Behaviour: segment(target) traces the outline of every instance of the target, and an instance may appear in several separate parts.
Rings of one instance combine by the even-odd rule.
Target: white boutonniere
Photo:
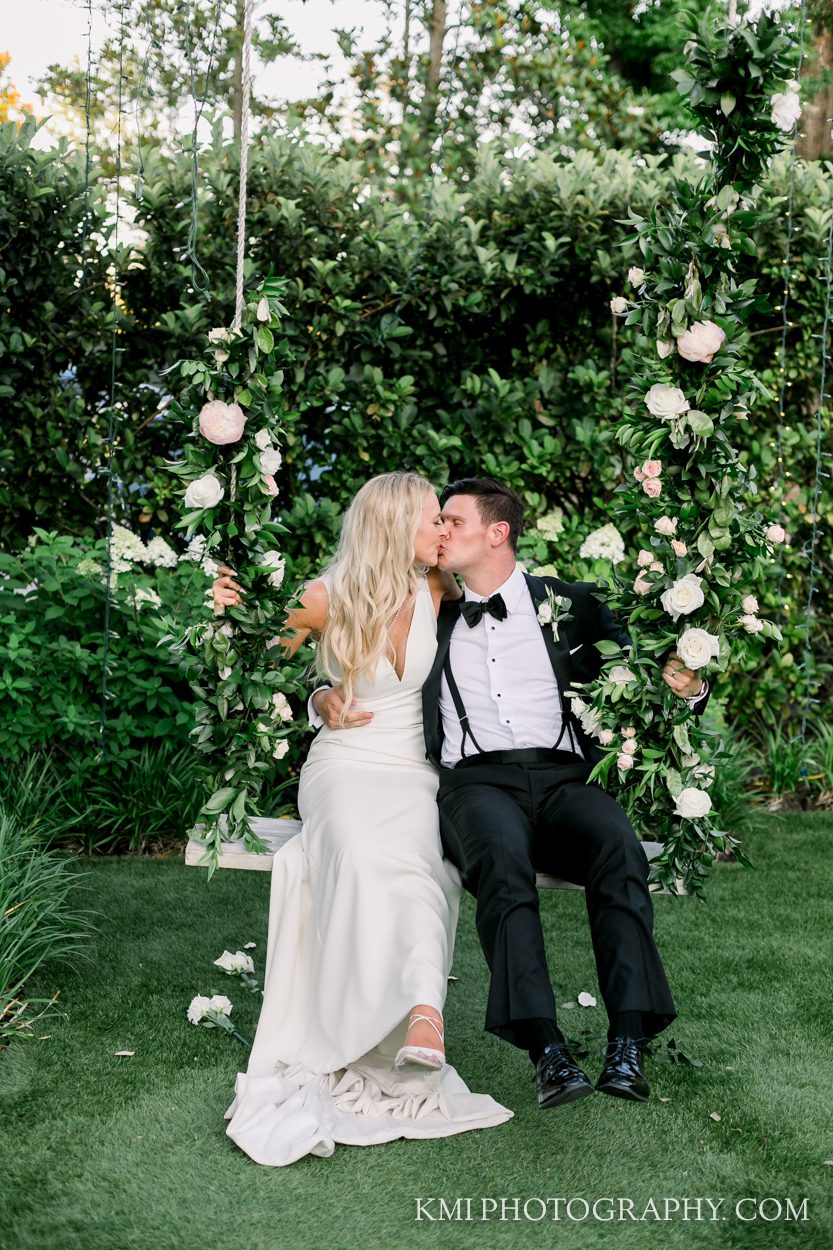
[[[559,625],[566,620],[573,619],[569,609],[572,605],[571,600],[566,597],[554,594],[551,588],[548,588],[546,598],[539,606],[537,614],[537,621],[542,625],[551,624],[554,641],[559,641]]]

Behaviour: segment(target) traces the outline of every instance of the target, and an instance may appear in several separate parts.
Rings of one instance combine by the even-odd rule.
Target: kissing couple
[[[284,1166],[308,1154],[330,1156],[336,1144],[366,1145],[400,1138],[430,1138],[499,1125],[513,1114],[487,1094],[473,1093],[446,1059],[443,1010],[452,960],[461,886],[476,897],[476,928],[491,974],[484,1028],[530,1055],[542,1110],[600,1093],[640,1102],[650,1097],[640,1047],[675,1019],[675,1007],[655,941],[646,856],[620,804],[587,777],[600,754],[570,709],[566,691],[596,678],[603,659],[594,644],[608,638],[627,648],[629,639],[591,584],[527,575],[515,561],[524,508],[517,494],[495,480],[474,477],[452,482],[438,499],[432,484],[413,472],[375,476],[360,489],[344,517],[337,553],[287,617],[286,653],[314,637],[317,670],[327,683],[312,694],[309,714],[318,731],[300,775],[299,806],[303,827],[274,856],[263,1005],[247,1071],[239,1074],[226,1132],[254,1161],[269,1166]],[[584,887],[598,980],[609,1023],[606,1059],[595,1086],[576,1062],[559,1030],[539,911],[536,871],[555,874]],[[705,706],[709,687],[672,652],[663,663],[663,680],[698,713]],[[233,571],[222,566],[213,591],[217,610],[243,602]],[[570,600],[569,615],[555,630],[539,610],[554,594]]]

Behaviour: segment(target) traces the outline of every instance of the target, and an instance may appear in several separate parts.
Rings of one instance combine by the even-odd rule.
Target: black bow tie
[[[506,605],[502,596],[498,593],[483,601],[465,600],[460,604],[460,612],[470,628],[475,626],[487,612],[498,620],[505,620],[508,614]]]

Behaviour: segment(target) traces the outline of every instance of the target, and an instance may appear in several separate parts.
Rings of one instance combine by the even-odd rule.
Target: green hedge
[[[455,188],[440,181],[420,211],[404,210],[383,184],[367,184],[354,164],[331,157],[316,144],[261,138],[250,155],[248,272],[289,276],[285,398],[296,419],[288,424],[281,492],[289,553],[299,577],[316,566],[332,542],[344,504],[367,475],[395,468],[417,468],[439,483],[473,469],[496,474],[523,493],[534,519],[558,504],[576,541],[554,545],[544,561],[570,571],[583,535],[604,523],[612,491],[626,470],[613,436],[626,383],[608,304],[611,295],[626,293],[625,274],[638,257],[624,247],[626,207],[645,213],[668,197],[669,163],[659,158],[634,159],[626,152],[537,157],[501,166],[484,149],[475,177]],[[177,427],[152,414],[165,402],[168,364],[199,349],[202,333],[231,319],[237,179],[237,152],[218,138],[202,156],[199,256],[210,277],[212,297],[204,307],[194,299],[184,248],[189,222],[187,159],[147,152],[131,257],[121,256],[124,334],[119,339],[118,507],[128,522],[167,532],[175,517],[162,457],[178,454]],[[830,166],[799,164],[795,181],[794,295],[790,306],[788,420],[783,466],[777,465],[777,406],[761,407],[750,422],[748,448],[768,500],[787,495],[792,544],[760,600],[763,614],[779,616],[787,639],[781,657],[732,682],[733,711],[743,720],[803,696],[802,652],[807,570],[802,550],[810,532],[819,354],[823,301],[823,246],[833,194]],[[107,351],[83,351],[103,326],[77,298],[61,331],[70,345],[88,427],[65,411],[55,449],[39,459],[17,450],[11,491],[30,491],[33,478],[60,470],[59,453],[69,458],[61,477],[95,474],[71,499],[72,522],[91,533],[99,522],[104,490],[94,444],[103,435],[109,379]],[[788,163],[774,162],[765,198],[771,210],[748,268],[776,298],[783,271]],[[771,385],[777,381],[780,312],[751,322],[751,363]],[[818,577],[812,632],[816,672],[829,693],[831,668],[829,577]],[[44,361],[53,345],[51,324],[35,308],[15,312]],[[56,529],[69,521],[62,488],[40,493]],[[25,130],[0,160],[17,168],[27,144]],[[28,532],[22,513],[7,529],[7,543],[21,543]],[[696,158],[676,157],[672,163],[696,176]],[[3,421],[0,456],[17,435]],[[833,518],[829,493],[821,515],[823,533]],[[70,169],[70,155],[60,155],[49,168]],[[629,553],[639,547],[636,533],[624,535]],[[55,276],[67,282],[72,265]]]

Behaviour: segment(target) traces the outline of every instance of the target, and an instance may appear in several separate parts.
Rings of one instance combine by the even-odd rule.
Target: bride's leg
[[[417,1004],[411,1009],[409,1027],[406,1039],[406,1046],[422,1047],[444,1052],[444,1025],[442,1013],[437,1009],[426,1004]],[[427,1019],[417,1019],[418,1016],[427,1017]]]

